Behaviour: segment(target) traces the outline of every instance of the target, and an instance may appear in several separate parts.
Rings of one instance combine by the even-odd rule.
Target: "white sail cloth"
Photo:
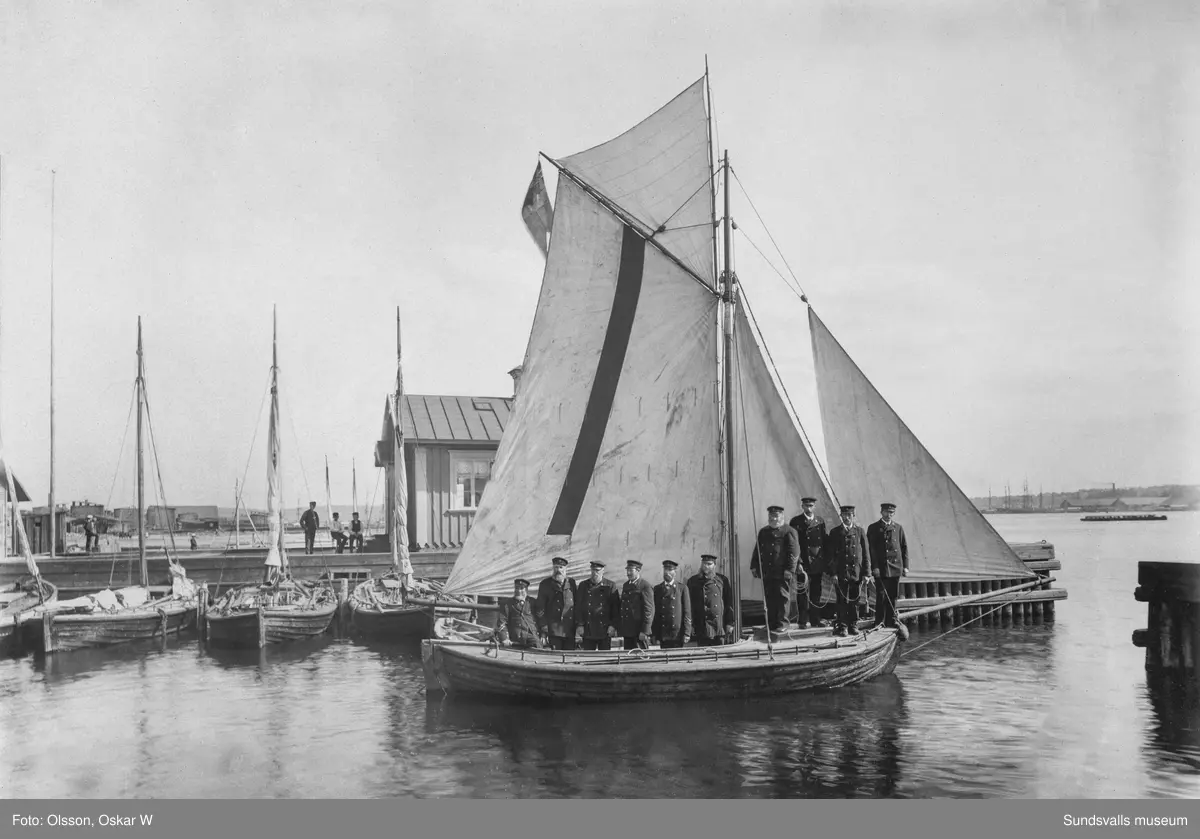
[[[877,512],[879,503],[892,502],[898,504],[897,519],[904,527],[909,551],[911,578],[936,579],[1024,578],[1034,576],[901,420],[810,308],[808,316],[825,443],[833,486],[843,503],[857,505],[864,525]]]
[[[281,567],[284,562],[281,552],[282,516],[282,485],[280,471],[281,455],[280,436],[278,428],[279,416],[279,408],[277,387],[272,383],[268,435],[267,501],[268,521],[268,551],[264,565],[272,567]]]
[[[646,227],[645,233],[653,233],[662,225],[666,227],[653,238],[711,286],[715,287],[710,141],[705,100],[705,86],[703,77],[642,122],[614,139],[558,162]]]
[[[537,579],[548,573],[553,555],[568,558],[568,575],[585,576],[592,558],[607,562],[610,576],[618,576],[627,558],[640,559],[653,580],[664,558],[695,567],[701,553],[718,553],[720,542],[720,465],[718,461],[715,347],[717,298],[710,290],[638,236],[566,177],[560,177],[553,236],[524,365],[521,395],[497,453],[495,473],[446,586],[448,592],[487,595],[508,595],[515,577]]]
[[[795,422],[785,405],[752,332],[743,306],[739,300],[735,318],[735,354],[732,360],[735,386],[733,397],[734,428],[731,438],[735,447],[738,555],[741,571],[741,600],[762,599],[762,584],[751,576],[750,563],[758,530],[767,524],[767,505],[783,505],[787,520],[800,514],[802,497],[809,496],[816,498],[816,513],[825,518],[828,528],[835,526],[838,518],[836,505]]]

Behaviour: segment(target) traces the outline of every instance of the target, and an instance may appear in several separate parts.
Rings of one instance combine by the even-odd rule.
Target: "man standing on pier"
[[[623,639],[623,648],[627,650],[636,648],[647,649],[654,619],[654,593],[649,583],[641,578],[642,561],[631,559],[626,564],[627,581],[623,585],[620,596],[619,631]]]
[[[350,552],[354,553],[356,546],[359,553],[362,553],[363,547],[363,543],[362,522],[358,512],[353,512],[350,524]]]
[[[692,619],[692,636],[699,646],[715,646],[734,641],[734,616],[731,585],[728,578],[716,571],[716,555],[704,554],[701,558],[701,571],[687,581]]]
[[[829,533],[824,551],[827,562],[826,573],[836,574],[837,608],[834,634],[838,636],[857,635],[858,604],[861,581],[870,574],[870,551],[864,530],[854,522],[855,506],[843,505],[840,509],[841,523]]]
[[[786,631],[788,627],[788,609],[795,578],[795,572],[800,554],[799,540],[796,531],[784,523],[784,507],[772,504],[768,509],[768,524],[759,531],[750,565],[753,576],[762,579],[766,603],[766,617],[768,630],[776,632]]]
[[[313,554],[314,550],[316,533],[319,526],[319,517],[316,511],[316,501],[310,501],[309,509],[303,513],[300,519],[300,523],[305,535],[305,554]]]
[[[668,559],[663,561],[663,581],[654,587],[654,616],[652,624],[652,636],[657,639],[662,649],[683,647],[690,640],[692,628],[691,603],[687,589],[675,580],[678,563],[673,560]]]
[[[576,595],[576,620],[578,644],[582,650],[611,650],[611,639],[615,636],[620,597],[614,584],[603,576],[606,563],[593,559],[590,563],[590,577],[578,585]]]
[[[814,513],[816,498],[805,496],[802,500],[802,513],[790,520],[789,525],[797,532],[800,549],[800,568],[807,576],[806,591],[798,587],[796,599],[796,620],[800,629],[806,628],[809,622],[811,609],[812,623],[816,623],[820,617],[823,564],[822,551],[827,534],[825,520]]]
[[[85,552],[99,551],[98,538],[94,516],[92,515],[87,515],[84,523],[85,539]]]
[[[573,650],[575,645],[575,607],[577,588],[576,582],[566,576],[567,560],[562,557],[553,557],[552,562],[553,570],[550,576],[541,581],[534,605],[534,612],[543,646],[556,650]]]
[[[907,544],[904,531],[901,525],[893,520],[896,504],[889,502],[881,504],[881,519],[868,527],[867,536],[872,562],[872,574],[876,579],[877,590],[875,609],[875,624],[895,628],[898,624],[896,606],[899,590],[900,576],[906,576],[909,562]]]
[[[496,637],[504,647],[514,646],[528,648],[539,648],[538,629],[536,625],[531,602],[527,598],[528,589],[530,584],[527,579],[519,578],[514,581],[514,597],[502,600],[496,628]]]

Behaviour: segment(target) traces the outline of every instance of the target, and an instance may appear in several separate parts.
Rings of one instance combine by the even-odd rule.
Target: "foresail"
[[[715,286],[710,151],[704,80],[700,79],[662,108],[625,133],[601,145],[563,159],[559,163],[642,224],[651,232],[665,225],[665,229],[653,238],[711,286]]]
[[[897,520],[903,525],[908,543],[911,577],[946,579],[996,578],[1020,578],[1032,575],[1005,542],[880,395],[810,307],[809,322],[825,443],[833,486],[843,503],[857,505],[861,524],[876,520],[879,504],[888,501],[898,504]]]
[[[643,560],[648,579],[658,580],[664,558],[695,568],[700,553],[717,553],[720,540],[720,465],[718,461],[715,348],[716,296],[625,225],[568,178],[560,177],[550,250],[524,364],[520,396],[501,442],[493,475],[446,586],[449,592],[507,596],[516,576],[536,581],[548,574],[553,555],[568,558],[568,575],[584,577],[593,558],[607,562],[609,576],[620,580],[626,558]]]
[[[266,565],[271,566],[281,565],[284,561],[280,551],[282,528],[282,488],[280,470],[280,437],[278,428],[279,418],[278,394],[273,385],[271,395],[268,435],[267,492],[268,527],[268,550]]]
[[[19,492],[12,471],[7,468],[4,457],[2,441],[0,443],[0,471],[4,476],[6,492],[5,496],[6,502],[0,514],[4,516],[6,525],[10,514],[6,504],[11,503],[15,511],[24,491]],[[18,522],[15,528],[18,543],[30,574],[40,580],[40,571],[33,556],[25,529],[21,524],[18,516]],[[0,528],[1,533],[4,528]]]
[[[736,466],[737,530],[742,600],[762,599],[761,583],[750,575],[750,562],[758,529],[767,524],[767,505],[784,505],[787,520],[801,513],[801,499],[808,495],[817,499],[815,512],[832,528],[838,522],[837,507],[797,426],[786,406],[751,330],[743,305],[739,302],[735,319],[734,393],[733,398],[734,431],[731,436]]]

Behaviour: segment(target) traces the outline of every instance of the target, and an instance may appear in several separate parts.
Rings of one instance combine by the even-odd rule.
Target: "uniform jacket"
[[[300,524],[305,531],[316,531],[319,526],[319,517],[315,510],[309,509],[302,514],[300,520]]]
[[[685,584],[678,580],[668,585],[665,580],[653,588],[654,600],[653,636],[661,640],[686,642],[691,636],[692,630],[691,605],[688,590]]]
[[[828,535],[825,546],[826,564],[826,572],[835,573],[839,580],[850,581],[860,580],[870,575],[871,556],[863,527],[854,524],[847,527],[839,523]]]
[[[823,518],[815,514],[810,522],[804,515],[795,516],[788,524],[797,532],[800,551],[800,563],[807,573],[820,574],[824,572],[823,550],[825,541],[827,537],[827,528]]]
[[[620,596],[613,582],[604,578],[597,585],[589,578],[578,585],[576,594],[575,615],[577,626],[582,626],[585,639],[600,639],[608,637],[608,628],[618,626],[620,606]]]
[[[795,530],[786,524],[777,529],[769,526],[764,527],[759,531],[751,563],[751,570],[759,570],[763,579],[782,579],[794,574],[800,554],[799,538]]]
[[[648,581],[640,578],[635,581],[626,581],[621,588],[618,632],[621,637],[633,638],[644,632],[648,637],[652,633],[655,610],[653,589]]]
[[[496,627],[497,636],[501,642],[506,641],[512,641],[516,643],[536,643],[538,632],[533,613],[533,601],[527,597],[519,602],[512,598],[501,599],[501,607]]]
[[[561,585],[550,576],[540,582],[534,606],[534,612],[539,629],[548,635],[559,637],[573,637],[575,633],[575,606],[577,587],[573,579],[565,577]]]
[[[907,569],[909,564],[906,538],[902,526],[894,521],[889,525],[880,520],[867,527],[867,538],[870,549],[873,569],[877,569],[883,577],[901,577],[901,569]]]
[[[693,623],[692,638],[707,640],[724,636],[725,627],[734,625],[734,616],[731,584],[725,575],[716,573],[712,579],[707,579],[701,574],[694,575],[687,582]]]

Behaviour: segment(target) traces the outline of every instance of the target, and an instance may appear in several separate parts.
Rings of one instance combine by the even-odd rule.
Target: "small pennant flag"
[[[548,247],[549,237],[553,222],[553,209],[544,183],[541,166],[539,160],[522,206],[522,217],[531,235],[544,256],[548,256]]]

